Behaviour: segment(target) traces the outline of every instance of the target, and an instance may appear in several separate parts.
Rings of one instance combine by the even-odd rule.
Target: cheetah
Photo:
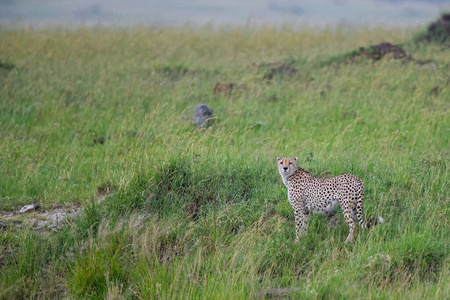
[[[288,193],[288,199],[294,211],[296,227],[296,243],[301,235],[306,235],[311,213],[331,213],[339,205],[341,206],[346,223],[351,227],[345,243],[353,242],[356,228],[355,221],[358,220],[362,229],[370,227],[364,221],[362,213],[362,209],[364,189],[364,185],[361,179],[352,174],[345,174],[330,178],[320,178],[297,166],[297,158],[277,158],[278,170],[287,189]],[[384,221],[380,216],[376,222],[382,223]]]

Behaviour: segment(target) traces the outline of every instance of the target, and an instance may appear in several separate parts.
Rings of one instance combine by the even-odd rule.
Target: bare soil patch
[[[72,219],[80,215],[82,211],[81,205],[57,206],[47,210],[41,209],[40,204],[34,208],[22,213],[19,211],[0,211],[0,230],[5,230],[12,227],[15,228],[28,227],[37,230],[58,230],[71,219]]]

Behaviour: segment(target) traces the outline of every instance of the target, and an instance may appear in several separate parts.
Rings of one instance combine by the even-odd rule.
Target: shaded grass
[[[12,211],[31,201],[40,201],[45,208],[57,203],[78,202],[85,207],[81,218],[69,221],[58,233],[36,233],[30,228],[10,228],[0,233],[0,297],[5,299],[70,297],[81,298],[263,298],[266,288],[293,288],[293,298],[448,298],[450,293],[448,239],[450,235],[448,189],[449,128],[446,66],[450,63],[447,53],[434,46],[407,49],[418,59],[432,59],[440,65],[438,70],[424,69],[417,65],[388,60],[321,66],[318,62],[340,53],[386,40],[401,44],[413,34],[402,30],[345,31],[233,30],[148,30],[139,28],[121,31],[98,30],[1,32],[0,56],[16,67],[0,74],[0,137],[0,208]],[[325,216],[313,216],[308,235],[295,245],[293,215],[274,163],[277,156],[298,156],[300,165],[318,176],[354,173],[365,182],[364,218],[382,215],[388,223],[358,233],[355,244],[343,244],[348,231],[339,210],[336,227],[330,227]],[[213,127],[197,131],[191,119],[195,106],[201,102],[211,107],[217,117]],[[264,79],[267,69],[258,66],[276,62],[289,63],[300,72]],[[228,96],[212,94],[216,82],[243,83],[247,87]],[[106,188],[112,188],[102,202],[95,196]],[[433,87],[440,86],[440,93],[430,94]]]

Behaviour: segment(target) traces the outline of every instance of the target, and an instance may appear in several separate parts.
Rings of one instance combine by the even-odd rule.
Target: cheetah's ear
[[[298,159],[298,158],[299,157],[295,157],[294,159],[296,163]]]
[[[282,159],[279,157],[277,157],[277,161],[280,161]]]

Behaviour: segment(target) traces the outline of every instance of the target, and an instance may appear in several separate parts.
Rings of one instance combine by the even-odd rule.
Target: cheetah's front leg
[[[294,211],[294,214],[296,226],[296,237],[295,242],[297,243],[299,240],[299,238],[302,234],[302,223],[303,215],[298,212],[299,211]]]
[[[310,216],[309,214],[306,214],[300,210],[294,210],[295,219],[296,227],[296,238],[295,242],[298,242],[300,236],[308,234],[307,233]]]

